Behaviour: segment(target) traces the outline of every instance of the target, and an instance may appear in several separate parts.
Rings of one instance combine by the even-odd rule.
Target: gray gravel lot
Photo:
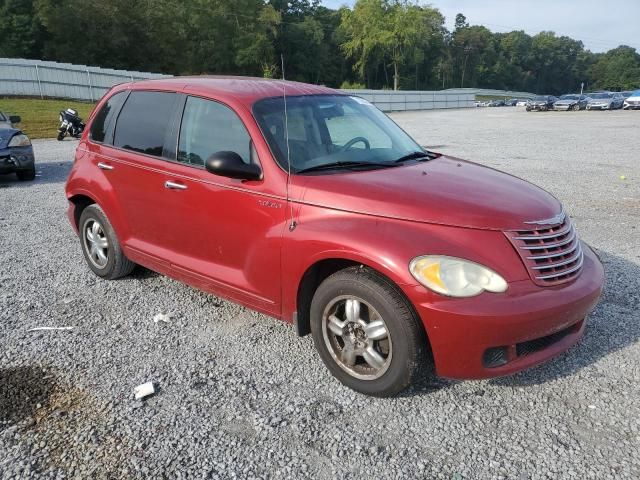
[[[584,342],[548,364],[513,377],[489,381],[458,382],[442,380],[422,384],[399,399],[374,399],[351,392],[331,377],[316,354],[310,337],[298,339],[292,327],[140,268],[131,278],[113,282],[98,280],[85,265],[77,240],[66,220],[63,186],[77,142],[35,141],[39,175],[34,183],[18,183],[13,176],[0,176],[0,478],[330,478],[557,479],[640,478],[640,134],[640,111],[529,113],[513,108],[394,114],[394,118],[423,144],[435,150],[484,163],[525,178],[548,189],[563,201],[583,239],[599,250],[607,272],[606,294],[590,319]],[[133,400],[132,387],[147,381],[159,382],[160,393],[142,403]],[[36,326],[75,326],[72,331],[27,331]],[[170,323],[152,321],[157,313],[171,314]]]

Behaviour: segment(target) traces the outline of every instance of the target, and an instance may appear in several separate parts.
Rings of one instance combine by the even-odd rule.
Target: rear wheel
[[[89,266],[94,273],[103,278],[113,280],[127,275],[133,271],[135,264],[125,257],[112,226],[101,208],[94,204],[85,208],[80,216],[79,229],[82,251]]]
[[[59,132],[57,136],[57,140],[59,141],[63,141],[63,140],[65,136],[64,132]]]
[[[21,181],[30,181],[34,180],[36,176],[36,171],[34,166],[33,168],[16,172],[17,178]]]
[[[311,303],[311,327],[315,345],[324,363],[335,377],[348,387],[365,394],[383,397],[393,396],[406,388],[425,371],[428,347],[426,336],[419,320],[406,300],[393,284],[371,270],[361,267],[353,267],[338,272],[330,276],[318,288]]]

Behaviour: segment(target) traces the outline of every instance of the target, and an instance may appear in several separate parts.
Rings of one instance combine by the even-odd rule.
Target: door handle
[[[181,190],[186,190],[187,186],[186,185],[170,181],[166,181],[164,185],[166,189]]]
[[[114,167],[108,164],[101,162],[100,161],[97,165],[100,169],[105,170],[113,170],[114,168]]]

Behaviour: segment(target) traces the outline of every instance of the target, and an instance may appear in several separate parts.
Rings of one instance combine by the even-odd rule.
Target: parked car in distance
[[[520,107],[524,106],[525,108],[529,102],[529,100],[527,99],[519,99],[516,104],[516,106]]]
[[[590,98],[585,95],[570,94],[566,94],[561,96],[553,105],[553,109],[559,111],[568,111],[570,110],[575,111],[584,110]]]
[[[513,98],[505,101],[505,106],[516,106],[518,102],[518,100],[517,98]]]
[[[496,100],[492,100],[488,105],[490,107],[498,107],[505,106],[505,100],[497,99]]]
[[[613,110],[623,108],[624,98],[620,93],[602,92],[588,93],[589,100],[586,107],[587,110]]]
[[[580,240],[572,221],[556,197],[525,181],[483,166],[425,150],[367,100],[325,87],[273,80],[230,77],[178,77],[116,85],[97,105],[80,140],[66,185],[68,216],[90,270],[105,280],[126,276],[138,264],[295,325],[300,336],[311,333],[319,355],[333,375],[350,388],[380,397],[396,394],[433,367],[438,375],[454,378],[485,378],[511,374],[550,359],[578,342],[603,287],[603,268],[594,252]]]
[[[623,107],[625,110],[632,109],[640,109],[640,90],[638,90],[633,92],[630,96],[626,98],[624,102]]]
[[[36,175],[34,154],[30,139],[19,129],[14,126],[22,121],[19,116],[8,116],[0,111],[0,174],[5,174],[16,173],[19,180],[24,181],[34,180]]]
[[[526,108],[527,111],[547,111],[553,108],[554,103],[558,100],[557,97],[550,95],[540,95],[542,96],[537,96],[532,99],[527,103]]]

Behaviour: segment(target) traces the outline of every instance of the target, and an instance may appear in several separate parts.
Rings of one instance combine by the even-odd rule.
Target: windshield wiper
[[[440,155],[433,152],[421,151],[416,151],[405,155],[401,157],[394,161],[394,163],[401,163],[409,160],[418,159],[431,159],[436,158]]]
[[[297,174],[316,171],[320,171],[336,169],[348,169],[362,167],[366,167],[387,168],[396,166],[393,163],[383,162],[355,161],[338,161],[305,168],[296,172]]]

